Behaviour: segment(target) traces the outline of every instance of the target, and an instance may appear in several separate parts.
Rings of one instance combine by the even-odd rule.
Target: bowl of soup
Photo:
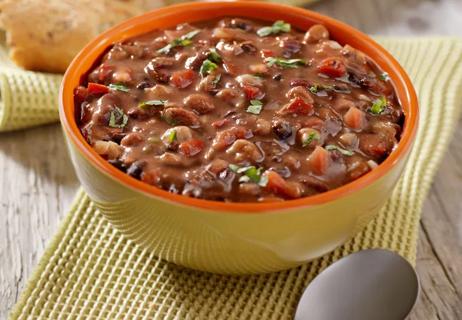
[[[411,148],[417,126],[418,106],[415,91],[405,71],[389,53],[367,36],[347,25],[308,10],[276,4],[247,2],[205,2],[187,3],[155,10],[118,25],[93,40],[74,60],[65,75],[60,96],[60,115],[72,161],[85,191],[112,225],[128,238],[162,258],[180,265],[210,272],[239,274],[269,272],[294,267],[331,251],[359,231],[379,212],[399,178]]]

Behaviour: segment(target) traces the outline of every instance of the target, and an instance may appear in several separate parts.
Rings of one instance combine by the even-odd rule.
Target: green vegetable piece
[[[128,121],[128,117],[123,111],[123,110],[116,106],[115,106],[111,112],[110,115],[109,122],[108,126],[115,128],[124,128],[126,125]]]
[[[201,64],[200,71],[199,71],[202,76],[205,76],[209,74],[218,68],[217,64],[207,59]]]
[[[371,105],[370,111],[372,114],[377,115],[381,114],[386,108],[388,104],[388,103],[387,99],[383,96],[374,101],[372,107]]]
[[[328,145],[324,148],[328,151],[332,151],[336,150],[340,152],[342,154],[346,156],[351,156],[355,153],[349,150],[344,149],[336,145]]]
[[[316,94],[317,94],[319,90],[319,86],[318,85],[314,85],[310,87],[309,90],[311,93]]]
[[[246,111],[249,113],[255,114],[257,115],[261,113],[263,107],[263,103],[259,100],[251,100],[249,105]]]
[[[311,142],[315,140],[319,140],[320,138],[319,134],[315,132],[310,132],[307,137],[303,140],[302,145],[304,147],[308,146]]]
[[[257,168],[254,166],[249,166],[239,167],[238,165],[230,164],[229,165],[230,170],[234,172],[240,174],[244,174],[239,178],[239,182],[243,183],[248,182],[253,182],[258,184],[263,187],[267,185],[268,181],[268,179],[266,176],[262,176],[263,170],[263,168]]]
[[[258,183],[258,185],[262,187],[266,187],[268,183],[268,176],[266,175],[261,175],[260,179]]]
[[[110,84],[108,87],[112,90],[120,91],[125,92],[129,92],[129,88],[128,88],[125,86],[121,84]]]
[[[230,170],[236,173],[238,172],[236,171],[238,171],[240,167],[234,164],[229,164],[229,166],[228,166]]]
[[[213,86],[216,87],[220,81],[221,79],[221,74],[218,74],[212,82]]]
[[[308,89],[311,93],[316,94],[320,92],[321,91],[329,91],[334,90],[334,87],[329,85],[324,85],[317,84],[313,85]]]
[[[162,48],[156,51],[159,53],[164,54],[168,54],[170,51],[172,49],[179,46],[184,47],[191,45],[192,43],[191,39],[195,37],[199,32],[200,34],[200,30],[194,30],[184,35],[179,38],[175,39],[169,43],[169,44]]]
[[[176,141],[177,137],[177,133],[176,130],[170,130],[167,141],[168,141],[169,144],[171,144]]]
[[[258,30],[257,29],[257,33],[260,37],[264,37],[273,34],[278,34],[282,32],[286,32],[286,33],[291,31],[291,25],[281,20],[277,20],[279,21],[274,22],[272,26],[263,27]]]
[[[390,79],[389,74],[387,72],[383,72],[383,73],[379,75],[379,79],[383,81],[389,81]]]
[[[222,62],[222,58],[215,48],[211,48],[207,57],[209,60],[217,64]]]
[[[138,105],[138,108],[145,110],[149,110],[152,107],[164,106],[168,101],[169,100],[150,100],[142,102]]]
[[[264,61],[270,68],[274,65],[276,65],[283,68],[296,68],[300,66],[305,66],[306,62],[302,59],[287,59],[275,57],[266,57]]]

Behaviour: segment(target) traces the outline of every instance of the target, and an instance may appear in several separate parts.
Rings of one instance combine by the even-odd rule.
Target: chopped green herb
[[[169,54],[170,50],[174,48],[179,46],[184,47],[191,45],[192,43],[191,39],[195,36],[201,31],[199,30],[194,30],[184,35],[179,38],[175,39],[169,43],[169,44],[162,48],[156,51],[159,53],[165,54]]]
[[[234,172],[240,174],[244,174],[239,178],[239,182],[253,182],[258,184],[263,187],[268,183],[268,179],[266,176],[262,176],[263,170],[263,168],[257,168],[254,166],[249,166],[239,167],[238,165],[230,164],[229,166],[230,170]]]
[[[390,79],[389,74],[385,72],[384,72],[379,76],[380,80],[387,81],[391,80]]]
[[[277,20],[279,21],[274,22],[272,26],[269,26],[261,28],[258,31],[257,29],[257,33],[260,37],[264,37],[273,34],[278,34],[282,32],[286,32],[286,33],[291,31],[291,25],[281,20]]]
[[[205,76],[209,74],[218,68],[218,65],[211,61],[207,59],[201,64],[200,71],[199,71],[202,76]]]
[[[336,145],[328,145],[324,148],[328,151],[334,151],[334,150],[338,151],[342,154],[347,156],[351,156],[355,153],[349,150],[344,149]]]
[[[266,187],[268,183],[268,176],[266,175],[261,175],[260,179],[258,183],[258,185],[262,187]]]
[[[217,86],[221,79],[221,74],[219,74],[214,78],[216,79],[212,80],[212,84],[215,88]]]
[[[374,101],[372,107],[371,105],[370,112],[373,114],[378,115],[382,113],[386,108],[388,104],[388,103],[387,99],[383,96]]]
[[[302,141],[302,146],[304,147],[308,146],[311,142],[315,140],[319,140],[320,138],[319,134],[316,132],[310,132],[307,137]]]
[[[256,114],[256,115],[260,114],[262,110],[263,104],[260,100],[251,100],[249,105],[246,111],[249,113]]]
[[[169,101],[165,100],[150,100],[142,102],[138,105],[138,108],[145,110],[147,110],[154,106],[163,106]]]
[[[110,113],[109,124],[107,124],[111,127],[116,128],[124,128],[126,125],[128,121],[128,117],[123,111],[123,110],[116,106],[115,106],[111,112]]]
[[[176,130],[171,129],[168,136],[167,140],[169,144],[172,144],[175,140],[176,142],[177,137],[177,133]]]
[[[207,57],[210,61],[217,63],[221,63],[222,61],[222,59],[220,55],[215,48],[211,48]]]
[[[306,62],[302,59],[287,59],[275,57],[266,57],[264,61],[270,68],[274,65],[276,65],[283,68],[296,68],[300,66],[305,66]]]
[[[310,87],[309,90],[311,93],[315,94],[319,91],[319,87],[316,85],[314,85]]]
[[[125,92],[129,92],[129,88],[128,88],[125,86],[121,84],[110,84],[109,87],[112,91],[113,90]]]
[[[237,173],[237,172],[240,167],[234,164],[229,164],[229,166],[228,166],[230,170],[236,173]]]
[[[317,84],[315,85],[311,85],[313,86],[309,87],[309,91],[314,94],[316,94],[320,92],[321,91],[330,91],[334,89],[334,87],[330,85],[321,85]]]

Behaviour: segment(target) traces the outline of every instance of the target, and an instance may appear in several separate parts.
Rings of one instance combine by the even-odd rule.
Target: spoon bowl
[[[382,249],[370,249],[355,253],[341,259],[330,266],[312,281],[303,294],[296,311],[295,320],[372,320],[403,320],[411,311],[417,299],[419,290],[419,282],[416,272],[409,262],[396,253]]]

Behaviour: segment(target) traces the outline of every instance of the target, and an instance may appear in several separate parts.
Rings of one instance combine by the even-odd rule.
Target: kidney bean
[[[298,97],[303,99],[306,102],[312,104],[314,103],[314,100],[310,93],[309,93],[305,87],[301,86],[297,86],[292,88],[286,93],[286,97],[290,99],[294,99]]]
[[[140,161],[136,161],[129,166],[127,170],[127,174],[137,179],[140,179],[142,174],[143,170],[144,163]]]
[[[292,127],[290,123],[288,121],[280,119],[274,119],[272,123],[272,129],[274,133],[279,139],[284,140],[289,138],[292,134]]]
[[[200,126],[200,120],[198,116],[192,112],[181,108],[175,107],[171,107],[173,108],[168,108],[163,111],[162,114],[163,119],[170,125],[183,125],[195,128]]]
[[[329,39],[329,32],[325,26],[319,24],[315,24],[307,31],[304,37],[304,41],[311,44],[316,43],[320,41]]]
[[[248,161],[252,163],[256,163],[260,162],[264,159],[264,155],[261,153],[259,148],[253,143],[249,141],[242,139],[238,139],[227,149],[226,153],[232,156],[237,163],[242,163],[240,162]]]
[[[200,114],[204,114],[212,112],[215,108],[215,106],[212,101],[208,96],[201,94],[191,94],[184,99],[184,102],[185,106],[195,111]]]
[[[121,146],[114,142],[110,141],[96,141],[93,145],[94,150],[99,154],[107,159],[111,160],[119,158],[123,152],[123,148]]]

